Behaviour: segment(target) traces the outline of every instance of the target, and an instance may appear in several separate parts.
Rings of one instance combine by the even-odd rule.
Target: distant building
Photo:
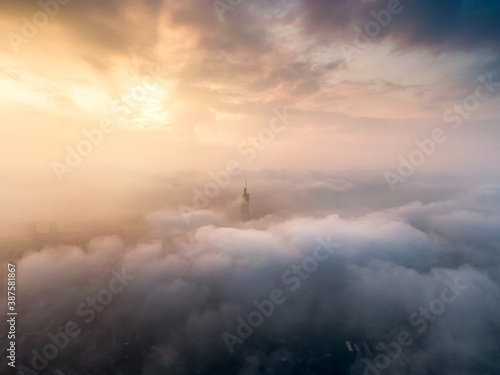
[[[243,201],[244,199],[242,206],[242,220],[248,220],[250,216],[249,205],[250,195],[247,191],[247,181],[245,181],[245,185],[243,195]]]

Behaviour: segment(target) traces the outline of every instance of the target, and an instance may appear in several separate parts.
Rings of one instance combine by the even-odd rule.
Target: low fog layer
[[[70,176],[61,185],[51,176],[44,178],[38,175],[24,176],[17,175],[15,171],[1,171],[3,185],[0,194],[2,201],[2,212],[0,216],[0,233],[9,231],[12,227],[21,228],[30,222],[41,223],[55,222],[61,228],[69,224],[78,225],[89,222],[120,221],[137,218],[164,209],[178,212],[180,206],[192,207],[203,202],[196,199],[196,191],[204,192],[206,185],[215,183],[213,175],[221,174],[223,169],[215,169],[208,173],[189,170],[173,174],[155,174],[134,172],[110,166],[99,170],[82,170]],[[291,170],[250,170],[242,169],[238,175],[231,176],[227,186],[223,186],[215,198],[208,198],[205,206],[193,207],[223,212],[235,219],[239,219],[238,208],[234,207],[236,199],[241,196],[246,178],[251,196],[252,218],[259,218],[269,214],[296,215],[324,215],[333,211],[344,216],[358,215],[381,209],[396,207],[417,200],[426,203],[447,198],[461,190],[492,182],[500,183],[500,176],[428,174],[418,170],[412,176],[396,186],[396,191],[392,193],[384,175],[385,170],[365,172],[352,172],[320,171],[298,172]]]
[[[328,374],[412,374],[496,374],[500,371],[498,339],[500,335],[500,186],[484,185],[449,197],[424,203],[418,201],[361,215],[270,215],[244,222],[228,218],[223,211],[204,210],[196,213],[188,227],[176,209],[152,212],[146,216],[153,228],[150,238],[130,245],[117,236],[95,238],[86,247],[54,246],[26,254],[17,261],[18,293],[18,332],[29,334],[27,339],[40,354],[52,335],[64,330],[70,320],[83,332],[70,341],[43,369],[72,369],[76,373],[171,374],[293,374],[313,372]],[[409,332],[411,342],[386,369],[375,368],[377,355],[385,353],[380,345],[397,341],[402,332]],[[264,300],[280,301],[256,328],[237,328]],[[87,298],[97,297],[103,289],[117,288],[109,282],[123,271],[121,289],[112,293],[112,301],[96,309],[87,304]],[[18,363],[32,369],[33,351],[18,358]],[[420,308],[439,313],[424,319]],[[366,341],[371,353],[362,352]],[[0,304],[7,305],[3,295]],[[2,276],[7,265],[2,264]]]

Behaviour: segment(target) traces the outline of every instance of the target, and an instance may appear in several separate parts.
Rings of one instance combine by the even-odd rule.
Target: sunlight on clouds
[[[47,106],[47,101],[43,94],[30,89],[27,84],[23,83],[7,78],[1,78],[0,83],[2,90],[0,96],[1,97],[11,102],[21,103],[35,107],[39,107],[39,108]]]
[[[86,111],[92,111],[102,107],[105,102],[109,101],[109,97],[103,90],[96,87],[84,87],[74,85],[71,90],[72,96],[74,101],[79,108]]]
[[[156,82],[149,83],[145,82],[131,88],[128,94],[122,95],[121,102],[123,106],[118,109],[122,111],[123,116],[120,116],[119,126],[127,130],[145,130],[160,129],[169,124],[170,120],[165,109],[163,104],[168,96],[166,85],[161,85]]]
[[[470,82],[474,82],[479,74],[498,59],[489,52],[446,50],[438,54],[422,45],[411,48],[407,35],[399,35],[411,14],[410,7],[394,19],[395,30],[372,40],[349,60],[339,45],[352,42],[355,36],[351,26],[363,27],[371,10],[357,2],[278,0],[245,3],[224,14],[225,21],[221,22],[211,1],[101,1],[95,2],[70,2],[15,53],[7,38],[0,42],[0,77],[3,119],[0,150],[14,149],[7,135],[21,137],[16,149],[37,151],[36,159],[17,150],[18,159],[5,157],[3,163],[23,165],[40,164],[44,172],[51,173],[51,161],[61,159],[68,145],[75,146],[81,138],[83,129],[94,128],[104,119],[109,119],[118,131],[105,138],[103,146],[84,161],[85,166],[114,164],[124,168],[131,166],[127,153],[133,147],[141,150],[141,157],[132,162],[135,169],[149,168],[157,154],[168,153],[174,158],[172,143],[176,146],[175,160],[187,168],[199,168],[201,164],[218,168],[219,159],[203,147],[237,150],[240,143],[268,125],[274,108],[290,107],[297,113],[292,124],[269,146],[268,159],[262,157],[253,162],[252,168],[268,167],[271,162],[281,168],[299,166],[287,156],[291,153],[301,153],[301,168],[348,168],[392,166],[399,154],[412,147],[413,138],[422,136],[418,130],[441,124],[443,111],[466,97]],[[22,33],[23,17],[31,20],[40,7],[37,2],[10,1],[2,11],[0,31]],[[471,129],[483,121],[498,121],[498,96],[492,96],[468,121]],[[477,134],[486,139],[494,139],[497,128],[489,127]],[[463,166],[456,156],[448,153],[449,165]],[[51,148],[37,140],[44,137],[52,142]],[[464,155],[477,155],[472,145]],[[457,147],[458,140],[446,147]],[[433,165],[433,158],[423,168]]]

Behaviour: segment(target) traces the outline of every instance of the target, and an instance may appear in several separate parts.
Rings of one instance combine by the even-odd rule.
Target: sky
[[[238,162],[242,175],[267,169],[304,173],[311,171],[374,173],[393,191],[404,183],[395,175],[403,157],[407,160],[417,148],[415,141],[431,140],[436,128],[442,130],[439,142],[416,168],[415,176],[431,173],[472,176],[485,182],[498,181],[498,98],[499,94],[498,3],[491,1],[232,1],[69,1],[63,2],[3,1],[0,26],[0,82],[2,86],[0,137],[0,171],[6,184],[0,193],[8,215],[21,222],[37,213],[25,207],[51,205],[47,210],[54,212],[90,189],[114,202],[113,190],[133,195],[137,174],[142,185],[156,184],[156,179],[196,173],[206,176],[225,169],[229,160]],[[128,174],[120,187],[102,182],[110,170]],[[478,91],[482,99],[468,97]],[[32,186],[37,186],[37,196],[32,195]]]
[[[68,146],[75,148],[84,139],[83,130],[97,128],[104,118],[111,118],[116,126],[79,166],[93,170],[109,165],[132,170],[169,173],[192,168],[206,172],[220,169],[243,141],[267,127],[275,109],[289,108],[296,116],[249,168],[325,169],[338,170],[391,169],[399,156],[411,153],[414,139],[428,137],[432,128],[451,125],[442,119],[445,111],[464,100],[475,88],[481,75],[492,74],[498,81],[498,3],[489,1],[241,1],[235,6],[209,1],[70,1],[53,7],[52,15],[35,17],[43,8],[35,1],[2,3],[0,55],[2,94],[2,168],[53,175],[52,162],[64,162]],[[498,163],[494,156],[498,138],[497,89],[450,138],[421,169],[459,173],[498,173]],[[356,47],[357,31],[368,27],[369,35]],[[128,105],[122,100],[134,92],[142,99]],[[375,28],[373,13],[382,14]],[[23,26],[34,19],[40,26]]]

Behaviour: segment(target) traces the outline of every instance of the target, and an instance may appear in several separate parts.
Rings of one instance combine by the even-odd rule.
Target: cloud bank
[[[33,345],[38,351],[69,321],[76,322],[83,333],[69,344],[47,367],[82,371],[92,368],[92,373],[127,373],[159,374],[168,371],[185,374],[206,373],[250,374],[269,373],[292,374],[309,370],[326,373],[361,374],[367,368],[359,353],[349,351],[345,342],[363,348],[366,341],[372,352],[362,357],[373,364],[381,351],[375,345],[395,342],[402,331],[407,331],[414,340],[384,372],[449,374],[497,373],[500,367],[496,342],[500,328],[498,300],[500,296],[500,215],[500,189],[498,185],[484,185],[452,198],[425,203],[416,202],[345,219],[337,215],[280,217],[267,216],[251,222],[235,222],[218,213],[206,212],[205,216],[188,230],[176,230],[175,214],[163,212],[149,215],[156,228],[154,237],[129,246],[118,237],[97,237],[84,248],[63,246],[46,248],[39,252],[27,254],[17,261],[19,293],[19,332],[39,333]],[[254,301],[268,300],[275,289],[281,290],[286,300],[241,343],[233,343],[231,352],[222,335],[229,333],[238,337],[238,323],[256,309]],[[101,304],[90,323],[77,307],[108,286],[115,270],[123,270],[134,279],[106,305]],[[319,237],[339,244],[313,272],[305,272],[304,259],[314,256]],[[444,294],[447,299],[456,284],[466,286],[441,314],[431,314],[424,327],[422,314],[410,324],[409,318],[421,308],[436,312],[439,306],[434,301]],[[18,361],[31,368],[32,353],[25,353]]]

